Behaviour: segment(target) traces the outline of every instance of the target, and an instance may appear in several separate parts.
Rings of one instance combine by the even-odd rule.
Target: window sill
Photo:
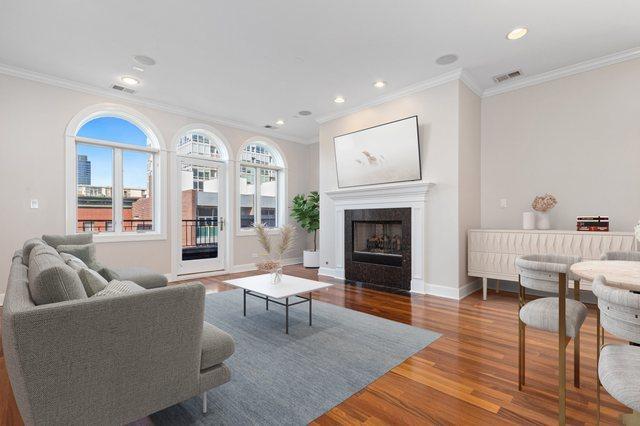
[[[160,233],[151,232],[147,233],[129,233],[109,234],[105,233],[101,234],[94,234],[93,240],[97,243],[125,242],[148,241],[158,241],[167,239],[166,235]]]
[[[236,232],[236,236],[238,237],[242,237],[257,236],[256,232],[253,228],[247,229],[241,229]],[[276,235],[280,234],[281,230],[281,228],[277,227],[279,228],[268,228],[267,231],[267,235]]]

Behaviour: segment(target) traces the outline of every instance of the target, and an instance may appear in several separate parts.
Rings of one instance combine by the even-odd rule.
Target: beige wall
[[[17,78],[0,75],[0,192],[3,201],[0,210],[0,222],[3,228],[0,243],[0,293],[4,292],[12,253],[28,238],[46,233],[65,233],[65,130],[71,119],[85,107],[106,102],[119,103],[135,109],[148,118],[158,129],[166,145],[170,145],[177,131],[184,126],[201,121],[179,115],[101,97]],[[162,273],[171,273],[171,232],[168,228],[167,239],[160,241],[113,243],[98,243],[99,259],[108,265],[119,266],[135,264],[148,267]],[[271,138],[280,148],[288,164],[288,207],[293,194],[307,192],[310,171],[307,166],[309,146]],[[234,237],[234,265],[241,265],[255,262],[252,254],[261,252],[254,236]],[[231,145],[233,160],[244,141],[258,135],[251,132],[204,122],[215,128],[224,135]],[[301,233],[289,257],[299,257],[306,243],[305,236]],[[173,195],[167,190],[167,220],[171,221]],[[165,166],[163,183],[167,189],[174,176],[169,176],[169,169]],[[40,209],[29,209],[29,201],[34,198],[39,200]],[[234,167],[229,167],[229,180],[234,184]],[[174,161],[171,154],[169,161]]]
[[[426,230],[425,253],[425,278],[427,285],[452,288],[454,292],[467,281],[466,273],[461,276],[464,261],[461,232],[466,233],[466,224],[479,222],[479,217],[468,218],[474,213],[460,215],[459,208],[461,196],[459,184],[462,179],[472,192],[479,173],[479,139],[479,133],[474,136],[470,132],[480,132],[477,124],[460,126],[460,121],[463,117],[459,109],[462,103],[466,115],[479,121],[479,99],[469,91],[462,92],[460,81],[453,81],[436,87],[351,114],[324,124],[320,126],[320,160],[321,222],[320,267],[332,268],[336,265],[333,250],[333,203],[323,192],[338,189],[334,158],[333,137],[339,135],[413,115],[418,115],[423,173],[423,181],[436,183],[428,197],[425,219]],[[462,173],[459,169],[461,165],[472,165],[474,172]],[[465,194],[464,203],[480,203]],[[459,136],[461,132],[465,138],[463,148],[459,148]]]
[[[482,104],[482,226],[488,228],[521,228],[523,211],[528,211],[535,195],[550,192],[556,196],[559,203],[551,212],[552,226],[556,229],[575,230],[577,215],[609,215],[611,219],[611,230],[630,231],[640,217],[640,86],[638,78],[640,74],[640,60],[633,60],[483,99]],[[508,208],[501,209],[499,203],[500,198],[508,199]]]
[[[308,146],[307,157],[307,185],[308,191],[319,191],[319,143],[315,143]],[[307,237],[306,248],[309,250],[313,250],[314,246],[313,241],[313,234],[308,234]],[[318,230],[317,242],[316,242],[319,248],[319,232]]]
[[[459,111],[459,161],[458,165],[459,181],[459,206],[458,211],[459,219],[459,280],[461,284],[470,282],[476,279],[467,276],[467,230],[480,227],[481,217],[481,198],[480,194],[481,188],[480,178],[481,174],[481,100],[464,84],[460,82],[459,100],[460,104]]]

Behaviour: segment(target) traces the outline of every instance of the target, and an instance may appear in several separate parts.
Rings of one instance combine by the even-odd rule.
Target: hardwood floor
[[[430,296],[392,294],[341,284],[336,281],[336,286],[313,293],[315,299],[438,332],[443,336],[314,421],[315,425],[356,424],[557,424],[557,335],[527,328],[526,385],[522,392],[518,392],[517,377],[517,300],[514,294],[490,292],[488,300],[482,301],[480,291],[458,302]],[[567,424],[594,424],[596,419],[595,384],[595,310],[591,309],[581,335],[581,389],[573,388],[573,344],[567,347]],[[4,359],[0,356],[0,424],[13,425],[21,423],[4,368]],[[616,424],[621,413],[630,412],[602,391],[602,424]],[[199,279],[212,293],[233,288],[221,282],[232,277],[249,276],[253,272]],[[318,280],[317,272],[295,265],[285,268],[285,273]],[[333,282],[321,276],[320,281]]]

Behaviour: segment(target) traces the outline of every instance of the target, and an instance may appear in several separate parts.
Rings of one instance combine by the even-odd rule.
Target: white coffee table
[[[309,326],[312,326],[312,292],[314,291],[332,286],[334,284],[321,282],[287,275],[282,275],[282,281],[276,284],[272,284],[270,274],[262,274],[253,276],[225,281],[224,282],[233,286],[243,289],[243,315],[246,316],[246,296],[249,295],[265,300],[266,304],[266,310],[269,310],[269,302],[285,307],[285,333],[288,334],[289,324],[289,307],[304,303],[309,303]],[[294,297],[301,299],[292,303],[288,300]],[[284,299],[285,303],[278,301]],[[308,296],[302,296],[302,294],[308,294]]]

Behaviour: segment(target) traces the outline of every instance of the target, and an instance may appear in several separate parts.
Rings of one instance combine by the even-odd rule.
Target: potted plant
[[[319,253],[317,250],[317,232],[319,228],[319,192],[313,191],[307,195],[299,194],[294,197],[291,210],[291,216],[297,221],[301,228],[309,233],[313,232],[314,236],[314,250],[304,250],[303,255],[303,263],[304,267],[315,268],[319,268]]]

